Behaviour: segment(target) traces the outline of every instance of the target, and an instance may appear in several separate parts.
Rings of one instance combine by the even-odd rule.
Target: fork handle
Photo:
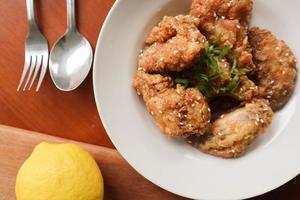
[[[68,30],[76,30],[76,25],[75,8],[75,0],[67,0],[67,26]]]
[[[27,12],[28,22],[33,25],[36,25],[35,18],[35,13],[34,0],[26,0],[26,4]]]

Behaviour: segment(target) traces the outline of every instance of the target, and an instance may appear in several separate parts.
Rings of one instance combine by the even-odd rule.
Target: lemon
[[[95,161],[90,154],[77,145],[71,144],[51,144],[43,142],[36,146],[29,158],[24,163],[21,167],[17,175],[15,188],[17,200],[102,200],[104,191],[103,186],[103,179],[100,171]]]

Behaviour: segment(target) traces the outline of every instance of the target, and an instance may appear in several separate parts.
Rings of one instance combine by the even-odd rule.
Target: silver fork
[[[39,71],[40,71],[39,79],[37,84],[36,91],[38,91],[40,87],[46,73],[48,62],[48,54],[49,56],[48,47],[48,43],[45,37],[41,33],[36,23],[35,19],[35,15],[34,0],[26,0],[27,13],[29,26],[29,32],[25,44],[25,59],[24,66],[20,81],[17,90],[19,91],[25,81],[23,92],[29,84],[28,90],[30,90],[37,76]],[[27,75],[26,82],[25,80],[26,74]]]

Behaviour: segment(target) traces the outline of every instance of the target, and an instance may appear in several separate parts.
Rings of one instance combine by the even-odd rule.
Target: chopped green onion
[[[219,55],[220,58],[222,59],[226,58],[224,57],[227,56],[230,50],[231,49],[227,47],[223,47],[225,48],[222,48],[221,53]]]
[[[235,75],[225,88],[225,91],[228,92],[234,92],[237,87],[239,86],[240,82],[241,81],[239,76],[237,75]]]
[[[180,84],[184,86],[185,88],[189,86],[190,83],[188,79],[180,78],[176,78],[175,81],[176,84]]]
[[[205,86],[200,84],[199,84],[195,86],[197,87],[196,88],[206,96],[209,97],[210,95],[209,89]]]
[[[204,80],[202,81],[208,82],[209,80],[209,79],[206,74],[199,74],[198,77],[199,80]]]
[[[216,44],[220,42],[222,35],[220,32],[214,39],[213,38],[212,44]]]

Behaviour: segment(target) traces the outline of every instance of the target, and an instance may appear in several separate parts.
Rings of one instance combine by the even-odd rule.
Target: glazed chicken
[[[188,68],[192,61],[200,55],[204,48],[207,43],[206,39],[200,32],[197,28],[200,20],[198,18],[188,15],[180,15],[175,17],[164,17],[158,26],[154,27],[146,41],[147,46],[143,52],[139,55],[138,64],[145,72],[161,73],[168,72],[177,72],[182,71]]]
[[[188,143],[190,143],[194,146],[202,151],[213,155],[222,157],[226,158],[237,157],[243,154],[245,150],[260,134],[265,132],[266,128],[271,124],[273,113],[271,109],[267,100],[261,99],[255,99],[250,102],[245,104],[243,107],[239,108],[220,116],[216,121],[214,121],[211,128],[206,135],[202,136],[191,136],[187,138]]]
[[[154,118],[158,126],[163,133],[168,136],[181,136],[183,137],[191,135],[201,135],[206,132],[210,124],[210,110],[206,101],[206,99],[197,89],[193,88],[186,89],[180,85],[175,86],[171,78],[169,77],[164,77],[160,75],[151,75],[139,70],[134,78],[134,86],[138,94],[142,95],[148,110]]]
[[[263,29],[253,28],[249,30],[250,43],[253,48],[254,61],[258,68],[257,73],[257,84],[259,88],[259,96],[263,98],[269,99],[271,106],[273,110],[278,110],[284,105],[285,105],[294,89],[295,85],[297,72],[296,67],[296,59],[290,48],[283,41],[276,38],[270,31]]]

